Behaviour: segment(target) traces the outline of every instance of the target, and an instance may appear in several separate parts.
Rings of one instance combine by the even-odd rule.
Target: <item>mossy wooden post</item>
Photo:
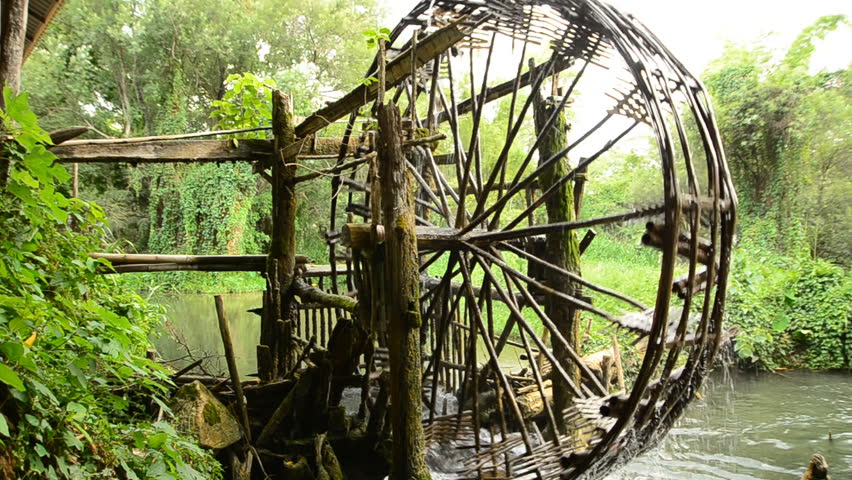
[[[574,231],[567,230],[547,233],[544,260],[571,272],[580,273],[580,260],[579,241]],[[562,335],[573,348],[579,352],[580,320],[579,311],[561,299],[548,295],[545,302],[545,312],[556,325]],[[574,195],[571,182],[566,183],[547,198],[546,205],[548,223],[575,221]],[[567,123],[561,111],[542,139],[539,154],[540,161],[544,161],[567,146]],[[553,400],[553,411],[562,412],[573,403],[573,392],[569,385],[558,375],[554,375]],[[557,106],[552,100],[544,100],[537,91],[534,100],[534,112],[536,130],[539,135]],[[567,159],[556,163],[542,172],[540,179],[540,187],[544,192],[569,171]],[[553,342],[554,355],[577,386],[581,383],[579,367],[571,361],[560,342]],[[578,286],[564,277],[548,270],[544,272],[546,283],[553,288],[563,292],[578,292]],[[557,426],[563,435],[570,430],[562,415],[556,415]]]
[[[259,374],[262,380],[269,381],[292,369],[293,359],[291,338],[292,334],[292,322],[296,321],[292,287],[295,277],[296,244],[295,233],[296,199],[295,192],[295,158],[284,158],[284,148],[295,141],[295,126],[291,97],[275,89],[272,94],[274,147],[271,175],[272,179],[272,233],[267,268],[268,283],[261,324],[261,339],[257,349]]]
[[[430,478],[424,459],[425,445],[421,420],[421,359],[419,330],[421,325],[417,241],[415,228],[414,197],[408,175],[401,143],[402,137],[401,117],[398,109],[392,102],[378,107],[379,136],[378,147],[379,172],[382,182],[382,207],[385,231],[385,304],[388,327],[390,367],[391,417],[393,441],[390,479],[395,480],[421,480]]]

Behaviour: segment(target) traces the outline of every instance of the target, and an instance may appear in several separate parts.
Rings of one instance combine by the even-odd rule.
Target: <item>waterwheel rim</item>
[[[439,279],[424,278],[422,311],[432,350],[424,364],[424,386],[428,386],[426,432],[431,442],[462,440],[475,444],[462,475],[479,475],[499,462],[511,477],[574,478],[597,475],[649,448],[667,431],[692,398],[716,356],[724,336],[722,321],[737,201],[710,104],[703,87],[641,23],[598,1],[558,0],[527,2],[468,1],[421,1],[390,34],[390,43],[406,55],[416,32],[421,45],[447,30],[459,36],[448,47],[417,61],[426,65],[388,85],[388,98],[427,98],[425,107],[406,110],[415,136],[420,128],[430,135],[443,130],[450,152],[443,154],[424,143],[410,147],[410,166],[422,212],[421,260],[425,274],[442,257],[447,261]],[[560,189],[549,189],[515,215],[505,207],[546,171],[591,139],[614,118],[626,125],[600,144],[593,154],[575,162],[554,184],[568,184],[633,130],[642,127],[655,139],[661,189],[659,203],[636,206],[610,215],[526,225],[524,221]],[[651,308],[609,287],[584,280],[526,248],[535,236],[648,219],[662,219],[648,224],[646,234],[661,253],[655,300]],[[614,100],[591,129],[578,134],[563,154],[537,159],[540,134],[515,173],[510,171],[508,155],[522,127],[534,121],[530,102],[520,100],[519,92],[541,87],[562,71],[575,76],[561,85],[567,92],[550,100],[558,111],[566,106],[587,70],[622,67],[627,80],[607,93]],[[550,360],[557,376],[574,391],[575,404],[566,411],[546,413],[551,424],[559,415],[595,432],[582,442],[573,434],[546,441],[517,422],[521,436],[509,435],[506,415],[519,414],[513,385],[502,368],[498,351],[504,334],[493,330],[493,305],[497,300],[509,308],[509,329],[528,354],[528,366],[543,397],[541,373],[532,353],[535,347]],[[628,391],[616,397],[584,367],[579,349],[572,346],[536,298],[542,292],[647,338],[647,347]],[[496,442],[482,445],[477,394],[470,411],[441,417],[433,392],[452,375],[439,373],[442,360],[465,372],[455,378],[455,388],[473,391],[485,371],[506,395]],[[489,93],[510,82],[513,109],[506,140],[490,171],[478,140]],[[488,77],[500,37],[526,46],[538,42],[549,45],[550,59],[534,68],[525,66],[525,53],[521,53],[514,79],[498,81]],[[360,203],[349,193],[344,210],[338,209],[343,185],[365,193],[376,179],[364,170],[343,180],[335,177],[331,231],[340,229],[340,210],[370,218],[368,193]],[[524,318],[523,310],[532,311],[590,384],[576,382]],[[633,316],[597,308],[578,289],[549,289],[548,277],[570,277],[572,285],[615,299],[631,309]],[[510,254],[539,265],[551,275],[539,279],[508,264],[503,256]],[[368,139],[369,122],[352,113],[347,132]],[[458,74],[468,74],[472,92],[461,101]],[[468,72],[453,55],[459,50],[468,53]],[[601,415],[600,406],[618,404],[617,415]],[[341,249],[332,241],[330,261],[334,266]],[[448,154],[455,165],[441,166],[435,157]],[[479,361],[477,349],[486,349],[486,362]],[[375,78],[378,57],[366,78]],[[469,116],[470,128],[462,131],[463,116]],[[675,280],[676,267],[687,273]]]

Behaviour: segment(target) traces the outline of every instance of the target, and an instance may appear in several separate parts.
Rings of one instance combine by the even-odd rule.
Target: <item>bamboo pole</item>
[[[420,329],[422,320],[420,314],[419,269],[415,225],[414,200],[401,143],[402,131],[400,113],[397,107],[392,103],[378,106],[379,136],[379,170],[383,182],[382,195],[383,216],[386,234],[385,247],[385,269],[386,317],[388,324],[390,364],[393,373],[390,380],[391,403],[391,418],[393,438],[390,479],[395,480],[430,479],[424,460],[425,444],[421,419],[421,366]]]
[[[152,254],[127,254],[105,253],[91,253],[89,256],[95,259],[103,259],[107,260],[114,265],[137,264],[194,264],[198,265],[211,264],[265,264],[268,257],[267,255],[174,255]],[[304,255],[296,255],[296,263],[302,264],[309,263],[310,259]]]

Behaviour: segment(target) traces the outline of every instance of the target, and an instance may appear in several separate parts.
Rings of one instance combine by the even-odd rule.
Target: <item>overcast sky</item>
[[[708,63],[720,55],[726,41],[751,42],[772,33],[767,42],[774,48],[785,49],[793,41],[798,33],[821,16],[835,14],[844,14],[852,16],[852,0],[716,0],[712,2],[702,2],[687,0],[612,0],[608,2],[626,13],[631,13],[650,28],[685,65],[696,75],[700,75]],[[814,58],[814,65],[823,68],[842,68],[852,62],[852,34],[847,26],[843,32],[832,34],[824,45],[818,48]],[[417,1],[401,0],[383,0],[389,9],[391,26],[414,6]]]

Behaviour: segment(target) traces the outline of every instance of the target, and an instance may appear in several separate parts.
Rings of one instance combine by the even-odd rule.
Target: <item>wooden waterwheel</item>
[[[396,231],[382,219],[382,193],[393,181],[372,151],[394,133],[376,127],[388,100],[402,106],[398,145],[405,159],[407,188],[413,190],[419,270],[419,355],[423,424],[427,446],[453,445],[465,452],[455,473],[463,477],[592,478],[651,447],[668,430],[695,394],[725,339],[722,320],[735,217],[736,199],[710,104],[702,86],[641,23],[596,0],[491,1],[429,0],[417,5],[391,33],[360,88],[306,120],[295,132],[300,138],[345,115],[350,115],[334,178],[329,239],[334,289],[343,282],[336,265],[345,257],[353,274],[345,277],[350,291],[358,291],[360,320],[381,350],[364,355],[368,372],[382,368],[381,349],[389,346],[388,323],[380,307],[397,293],[382,287],[388,259],[378,246]],[[617,165],[610,152],[650,137],[651,148],[640,148],[641,165],[655,165],[654,178],[638,175],[632,183],[630,168],[615,169],[635,195],[613,212],[595,208],[596,179],[607,176],[597,164]],[[583,357],[594,351],[583,331],[606,323],[645,346],[638,361],[612,386],[606,360],[596,367]],[[658,251],[652,276],[639,280],[623,272],[584,276],[585,257],[601,242],[622,245],[623,258]],[[578,119],[569,128],[566,117]]]

